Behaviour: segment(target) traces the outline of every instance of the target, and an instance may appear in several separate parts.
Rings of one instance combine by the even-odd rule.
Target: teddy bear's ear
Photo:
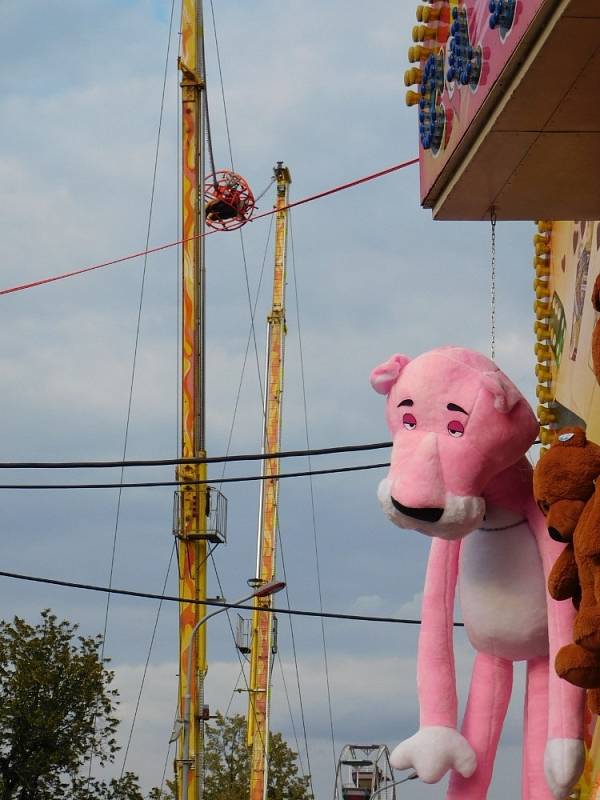
[[[578,427],[565,427],[558,431],[554,442],[555,446],[570,447],[584,447],[587,443],[586,435],[583,429]]]
[[[595,281],[592,292],[591,301],[594,308],[597,312],[600,312],[600,275],[598,275]]]

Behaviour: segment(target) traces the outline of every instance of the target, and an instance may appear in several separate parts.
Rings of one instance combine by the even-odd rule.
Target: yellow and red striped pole
[[[291,179],[288,169],[280,161],[275,169],[277,187],[275,229],[275,252],[272,309],[268,319],[267,361],[263,449],[265,453],[280,451],[284,359],[284,346],[286,329],[285,310],[286,254],[288,212],[287,207],[289,186]],[[257,610],[271,605],[271,596],[255,599],[255,609],[252,616],[251,665],[248,714],[248,744],[251,750],[250,800],[265,800],[268,780],[269,697],[273,636],[273,615]],[[263,476],[260,504],[256,576],[262,583],[275,579],[276,566],[275,562],[277,529],[279,459],[273,458],[263,461]]]
[[[182,0],[181,41],[179,68],[181,73],[182,137],[182,350],[181,358],[182,404],[181,454],[183,458],[205,457],[204,329],[205,325],[204,296],[205,275],[204,262],[204,205],[203,201],[204,163],[202,130],[205,117],[204,99],[202,0]],[[178,741],[177,776],[178,800],[198,800],[203,794],[203,730],[204,680],[207,669],[205,627],[201,627],[192,640],[192,629],[206,613],[206,606],[183,601],[180,606],[180,646],[179,651],[180,673],[180,718],[185,719],[185,706],[187,701],[189,726],[186,748],[181,736]],[[206,564],[207,542],[205,538],[207,493],[205,486],[185,483],[206,479],[206,465],[180,465],[176,475],[180,482],[179,529],[179,596],[192,600],[206,600]],[[186,668],[192,647],[192,682],[188,687]]]

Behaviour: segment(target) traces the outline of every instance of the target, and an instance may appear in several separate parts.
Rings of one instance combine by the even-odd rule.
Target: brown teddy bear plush
[[[548,581],[549,594],[556,600],[572,599],[578,610],[574,626],[573,643],[561,648],[556,656],[555,669],[560,676],[578,686],[590,689],[600,689],[600,484],[596,492],[595,480],[600,474],[600,447],[588,441],[582,429],[573,427],[560,429],[555,442],[540,459],[534,470],[533,485],[535,499],[546,518],[550,536],[555,540],[564,542],[567,546],[552,568]],[[593,692],[589,698],[590,707],[597,712],[600,708],[600,692]]]
[[[599,384],[600,382],[600,320],[598,320],[595,325],[592,335],[592,341],[591,348],[594,373]],[[598,275],[594,284],[591,301],[596,312],[600,312],[600,275]]]

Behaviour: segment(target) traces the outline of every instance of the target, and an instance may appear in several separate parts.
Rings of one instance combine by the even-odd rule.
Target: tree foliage
[[[50,610],[44,610],[39,623],[33,625],[16,616],[12,622],[0,621],[0,800],[145,800],[137,776],[130,772],[107,781],[88,775],[90,755],[93,751],[93,763],[102,767],[112,763],[119,749],[116,737],[119,722],[115,714],[119,694],[113,686],[114,673],[101,656],[102,638],[77,635],[78,625],[59,620]],[[218,714],[214,723],[206,726],[206,769],[205,800],[248,800],[250,753],[246,745],[246,722],[243,716],[224,717]],[[267,800],[309,800],[309,779],[298,775],[297,756],[278,733],[270,734]],[[146,800],[166,800],[175,796],[173,784],[167,783],[166,791],[152,789]]]
[[[118,747],[116,739],[118,720],[115,715],[118,693],[112,686],[114,674],[100,657],[102,638],[77,635],[78,626],[66,621],[60,621],[48,610],[44,610],[38,625],[32,625],[17,616],[12,622],[0,621],[0,800],[90,800],[143,800],[137,777],[127,772],[121,778],[108,781],[89,778],[86,767],[93,751],[95,764],[104,766],[114,761]]]
[[[248,800],[249,790],[250,752],[246,743],[246,719],[240,715],[225,717],[217,712],[215,722],[206,726],[205,765],[206,769],[205,800]],[[269,765],[267,795],[267,800],[309,800],[309,778],[298,776],[297,754],[287,744],[280,733],[272,733],[269,737]]]

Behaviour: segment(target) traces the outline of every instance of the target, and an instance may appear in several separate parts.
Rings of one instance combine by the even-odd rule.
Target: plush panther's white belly
[[[499,508],[488,508],[483,529],[474,531],[466,536],[461,543],[459,592],[463,619],[470,641],[477,650],[515,661],[548,655],[548,647],[546,589],[541,560],[535,539],[526,521],[513,527],[503,528],[519,521],[518,515]]]

